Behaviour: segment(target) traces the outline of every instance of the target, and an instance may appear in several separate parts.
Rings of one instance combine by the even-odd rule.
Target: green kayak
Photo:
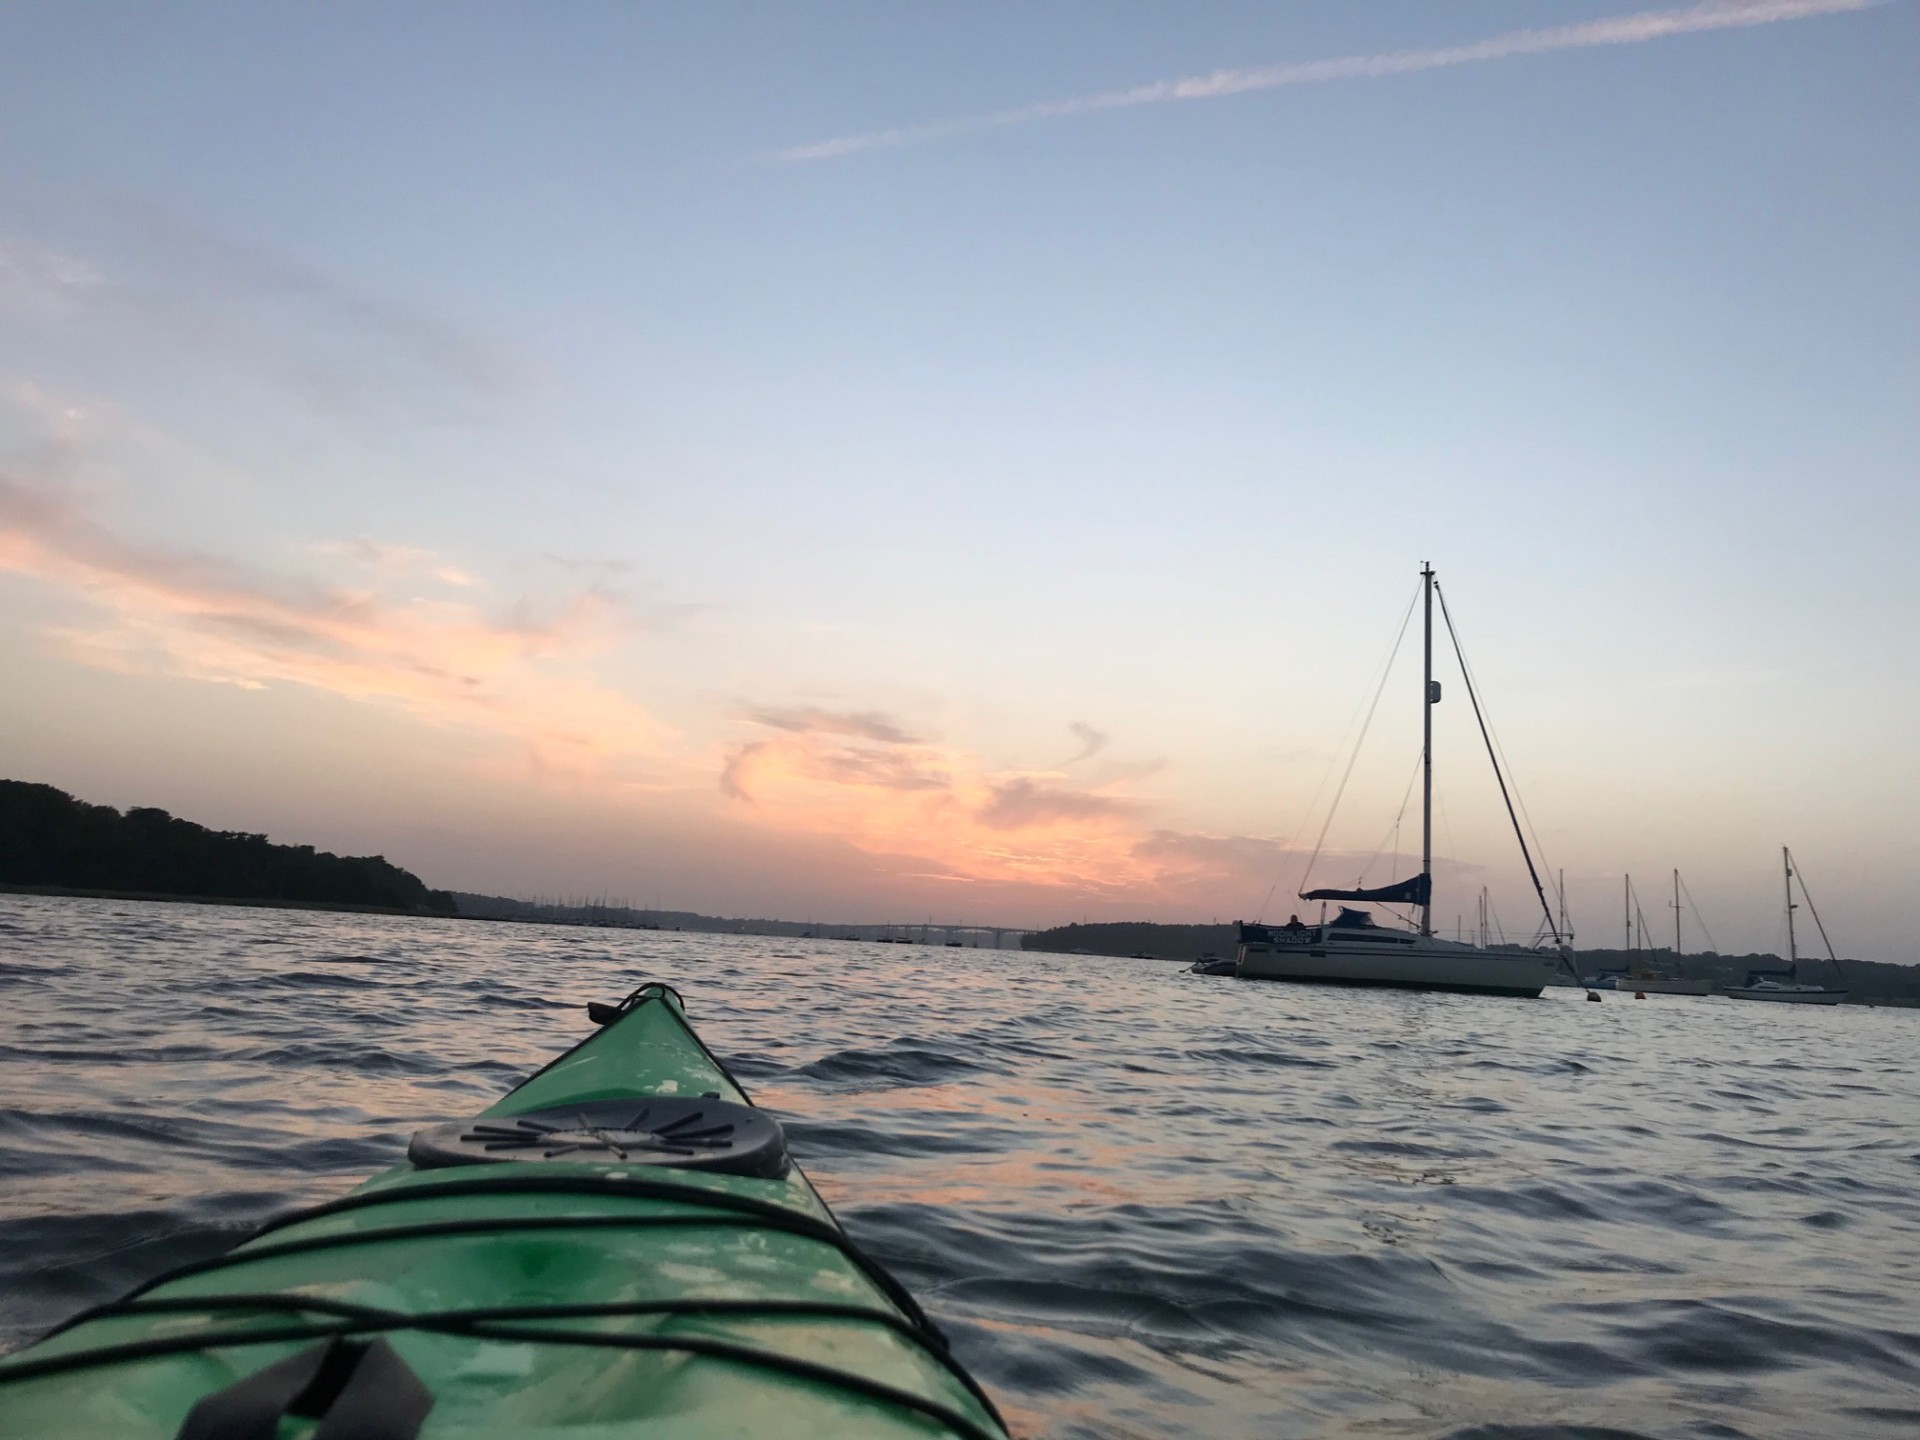
[[[526,1440],[707,1440],[736,1437],[1006,1440],[992,1402],[949,1354],[945,1339],[893,1277],[854,1246],[786,1151],[778,1125],[758,1109],[688,1025],[678,993],[650,983],[619,1004],[589,1007],[599,1029],[476,1118],[417,1133],[406,1161],[338,1200],[275,1220],[227,1254],[172,1271],[0,1361],[0,1437],[97,1437],[101,1440],[423,1440],[455,1436]]]

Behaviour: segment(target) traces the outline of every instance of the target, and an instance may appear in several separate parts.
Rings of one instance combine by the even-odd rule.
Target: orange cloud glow
[[[126,671],[170,674],[255,688],[288,682],[355,699],[388,702],[427,722],[480,729],[521,741],[544,768],[598,768],[621,758],[659,754],[671,733],[636,703],[594,682],[582,663],[623,634],[626,618],[616,595],[589,587],[546,615],[521,608],[491,617],[469,604],[434,595],[393,596],[394,585],[418,589],[423,578],[466,588],[472,580],[426,553],[357,542],[374,572],[359,586],[331,586],[264,576],[218,559],[124,542],[59,493],[0,474],[0,568],[36,578],[82,602],[84,615],[52,632],[83,663]]]
[[[1158,767],[1121,768],[1107,785],[1075,785],[1060,772],[1000,771],[972,752],[936,744],[881,714],[760,709],[743,717],[767,734],[742,742],[730,751],[720,780],[723,793],[754,810],[762,822],[793,830],[834,835],[871,854],[893,860],[902,876],[1069,891],[1078,894],[1202,904],[1271,877],[1283,850],[1272,841],[1246,837],[1222,841],[1154,827],[1152,802],[1117,791],[1124,779]]]
[[[254,689],[292,685],[390,708],[425,723],[506,739],[523,749],[540,776],[686,791],[718,778],[719,798],[737,818],[778,837],[830,837],[868,855],[899,892],[952,885],[994,906],[1108,902],[1193,912],[1265,892],[1282,850],[1271,841],[1191,836],[1169,828],[1159,803],[1137,790],[1164,762],[1112,759],[1109,736],[1082,720],[1068,724],[1073,749],[1052,767],[1007,766],[873,709],[802,704],[749,706],[733,719],[747,728],[729,748],[673,731],[606,677],[618,651],[666,610],[645,614],[624,601],[619,567],[569,562],[576,589],[549,606],[484,607],[485,580],[428,550],[363,538],[300,545],[292,573],[135,537],[84,496],[121,494],[116,460],[125,450],[133,473],[204,469],[196,455],[126,421],[22,390],[12,398],[38,418],[45,440],[0,471],[0,570],[36,580],[63,601],[64,615],[39,628],[79,663],[120,672],[165,675]]]

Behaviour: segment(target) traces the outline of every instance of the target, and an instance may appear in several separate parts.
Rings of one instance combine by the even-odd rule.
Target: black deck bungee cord
[[[565,1228],[772,1228],[831,1247],[844,1256],[915,1324],[944,1347],[946,1338],[901,1283],[862,1250],[835,1225],[789,1208],[749,1197],[662,1182],[565,1177],[509,1176],[497,1181],[464,1181],[358,1194],[271,1221],[233,1250],[170,1270],[134,1288],[123,1298],[131,1300],[178,1279],[287,1255],[396,1240]],[[494,1194],[579,1194],[597,1197],[678,1201],[702,1207],[706,1212],[664,1215],[562,1215],[468,1218],[292,1238],[258,1245],[260,1237],[286,1227],[346,1211],[443,1197]],[[76,1318],[54,1329],[54,1335],[78,1322]]]
[[[448,1324],[435,1315],[372,1311],[367,1318],[336,1325],[314,1324],[268,1328],[213,1337],[176,1336],[128,1342],[0,1366],[0,1384],[100,1366],[202,1350],[312,1340],[411,1329],[460,1335],[481,1340],[686,1353],[780,1372],[915,1411],[937,1421],[967,1440],[1005,1440],[1004,1423],[990,1399],[966,1373],[949,1362],[944,1366],[982,1406],[1004,1433],[996,1435],[947,1405],[867,1377],[776,1352],[708,1337],[672,1337],[612,1332],[565,1331],[498,1321],[470,1322],[453,1311]]]
[[[943,1336],[887,1309],[830,1302],[685,1298],[669,1300],[509,1306],[412,1313],[284,1291],[173,1297],[129,1297],[86,1310],[62,1325],[63,1331],[89,1321],[157,1314],[187,1314],[255,1310],[285,1310],[334,1315],[343,1319],[371,1321],[388,1329],[413,1328],[448,1333],[474,1333],[472,1327],[512,1321],[670,1316],[787,1319],[836,1319],[883,1325],[913,1343],[960,1381],[996,1420],[1001,1420],[992,1400],[972,1377],[952,1362]],[[241,1331],[165,1338],[187,1350],[256,1343],[261,1331]],[[82,1368],[89,1363],[110,1363],[120,1346],[107,1346],[50,1358],[50,1362],[71,1361],[61,1369]],[[14,1368],[0,1363],[0,1383],[18,1376]],[[161,1342],[123,1342],[143,1346]],[[338,1333],[358,1333],[352,1326]]]
[[[149,1297],[111,1302],[89,1309],[69,1324],[159,1314],[218,1314],[232,1311],[273,1310],[319,1313],[345,1318],[382,1321],[404,1316],[415,1322],[430,1322],[434,1328],[517,1320],[616,1318],[647,1316],[718,1316],[837,1319],[875,1323],[888,1327],[940,1359],[943,1353],[930,1335],[893,1311],[855,1304],[771,1299],[692,1298],[483,1307],[438,1311],[407,1312],[294,1292],[217,1293],[205,1296]],[[215,1332],[212,1343],[220,1343],[220,1332]]]

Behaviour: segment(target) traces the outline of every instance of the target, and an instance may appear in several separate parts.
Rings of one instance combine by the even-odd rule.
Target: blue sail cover
[[[1422,873],[1388,886],[1372,889],[1318,889],[1300,894],[1302,900],[1333,900],[1371,902],[1390,904],[1426,905],[1430,902],[1431,880],[1429,873]]]

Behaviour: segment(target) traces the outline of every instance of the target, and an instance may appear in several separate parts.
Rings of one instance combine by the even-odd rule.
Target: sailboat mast
[[[1796,908],[1791,896],[1792,868],[1790,853],[1787,847],[1782,846],[1785,893],[1786,920],[1788,932],[1790,966],[1797,966],[1797,950],[1795,938],[1793,913]]]
[[[1433,676],[1433,587],[1434,573],[1429,562],[1423,562],[1424,641],[1423,656],[1423,745],[1422,760],[1423,782],[1422,823],[1422,874],[1428,877],[1426,899],[1421,908],[1419,933],[1423,936],[1431,936],[1432,846],[1431,842],[1432,796],[1432,710],[1436,697]]]
[[[1673,904],[1675,924],[1675,936],[1674,955],[1677,962],[1682,951],[1681,938],[1681,910],[1679,874],[1676,867],[1673,872]]]
[[[1623,923],[1624,949],[1633,950],[1632,912],[1632,903],[1630,875],[1623,876]]]

